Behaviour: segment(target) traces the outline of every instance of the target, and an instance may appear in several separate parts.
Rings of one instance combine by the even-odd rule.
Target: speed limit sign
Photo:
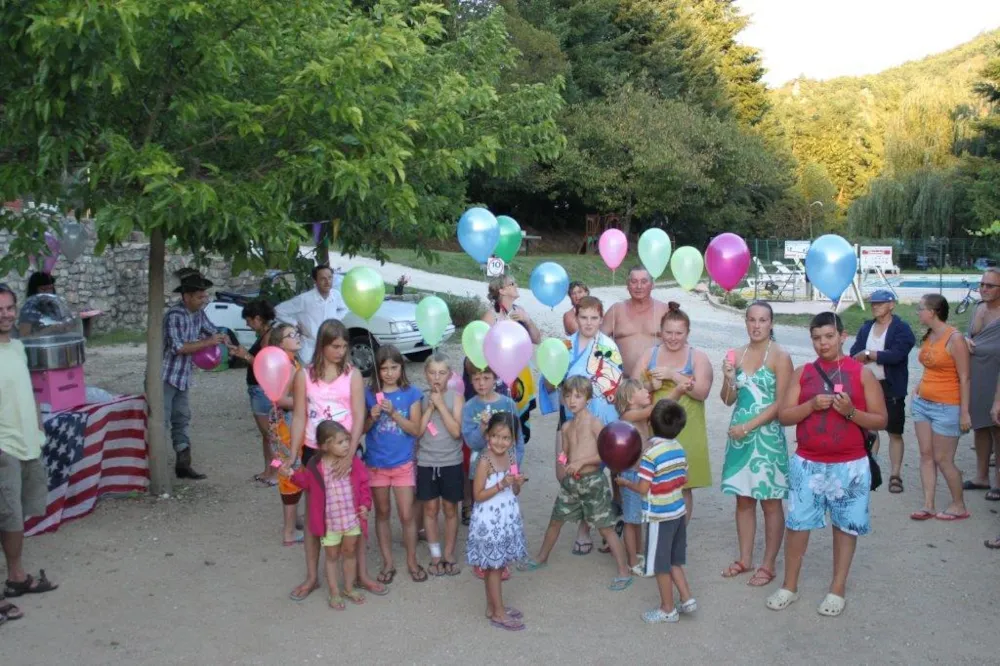
[[[504,274],[505,263],[500,257],[491,257],[487,260],[486,267],[486,273],[488,277],[497,277]]]

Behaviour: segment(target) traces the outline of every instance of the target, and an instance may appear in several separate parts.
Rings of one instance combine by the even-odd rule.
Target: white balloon
[[[61,249],[62,253],[68,261],[73,261],[83,254],[86,244],[86,235],[85,228],[79,222],[71,221],[63,224],[61,230]]]

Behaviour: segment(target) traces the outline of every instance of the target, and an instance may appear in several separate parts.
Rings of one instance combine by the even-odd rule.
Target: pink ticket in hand
[[[517,464],[518,463],[512,463],[510,466],[510,474],[513,476],[519,476],[519,468]]]
[[[432,436],[438,436],[438,431],[436,427],[433,422],[428,422],[427,427],[427,432]]]
[[[380,392],[375,395],[376,403],[381,403],[385,401],[385,396],[383,392]]]
[[[279,468],[282,466],[282,462],[279,459],[275,458],[270,462],[270,466],[273,468]]]
[[[838,383],[834,385],[833,390],[835,394],[839,394],[843,392],[843,385]]]
[[[558,463],[563,465],[567,464],[568,460],[568,459],[567,455],[563,452],[562,454],[561,452],[557,458]]]
[[[736,361],[736,353],[735,349],[729,349],[726,354],[726,359],[731,365],[735,365]]]

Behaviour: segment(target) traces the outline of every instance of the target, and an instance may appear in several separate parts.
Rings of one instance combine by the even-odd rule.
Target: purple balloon
[[[531,359],[533,348],[530,337],[524,327],[515,321],[505,320],[494,324],[487,333],[484,340],[484,355],[489,365],[503,382],[510,387]]]
[[[727,232],[717,236],[710,241],[705,253],[705,262],[708,274],[723,288],[728,291],[736,287],[745,276],[749,267],[751,259],[750,252],[744,240],[740,236]]]
[[[222,352],[221,345],[215,345],[201,349],[194,354],[192,360],[196,366],[204,370],[212,370],[220,364],[222,357]]]
[[[322,231],[322,222],[315,222],[312,226],[314,245],[319,245],[321,237]]]

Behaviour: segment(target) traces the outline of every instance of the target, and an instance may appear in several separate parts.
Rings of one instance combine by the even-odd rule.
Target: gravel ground
[[[861,539],[850,580],[846,615],[822,619],[814,610],[825,593],[831,570],[830,530],[815,534],[802,573],[801,601],[780,614],[765,609],[764,600],[779,584],[757,590],[718,574],[737,555],[732,501],[715,488],[699,490],[689,534],[688,576],[700,610],[677,625],[644,626],[638,615],[658,602],[654,582],[640,579],[624,594],[606,590],[614,571],[609,555],[570,556],[574,530],[565,528],[547,571],[515,575],[504,588],[505,600],[525,612],[527,631],[509,636],[486,625],[483,586],[470,573],[413,584],[403,570],[389,595],[339,613],[328,609],[322,591],[296,605],[286,597],[305,571],[301,549],[281,547],[278,495],[249,481],[261,467],[259,439],[249,413],[242,371],[200,374],[192,393],[195,463],[210,479],[176,485],[174,497],[104,500],[94,513],[52,534],[27,540],[25,558],[32,569],[43,567],[62,586],[54,593],[18,600],[28,617],[0,628],[3,664],[198,664],[401,663],[470,664],[499,660],[510,663],[608,663],[623,657],[635,663],[755,663],[798,664],[803,662],[980,664],[996,661],[996,556],[982,547],[982,540],[998,531],[997,512],[977,493],[970,498],[970,521],[913,523],[906,517],[918,504],[919,486],[915,439],[908,423],[904,495],[880,491],[873,497],[874,534]],[[535,417],[524,470],[532,477],[520,499],[531,550],[539,548],[557,488],[553,472],[555,417]],[[677,290],[658,290],[657,297],[679,299],[693,318],[692,344],[706,350],[717,368],[726,349],[746,339],[740,318]],[[137,392],[142,385],[144,349],[127,346],[91,349],[87,363],[88,382],[118,392]],[[714,394],[708,401],[710,448],[716,482],[721,467],[729,412]],[[776,333],[798,364],[810,358],[811,347],[805,330],[779,327]],[[561,312],[541,307],[527,294],[522,301],[547,333],[558,333]],[[443,278],[397,267],[382,268],[387,280],[406,270],[416,287],[440,288]],[[959,446],[959,465],[969,473],[975,461],[966,436]],[[607,303],[625,295],[622,287],[594,290]],[[483,287],[448,279],[451,291]],[[374,545],[367,554],[370,568],[379,565]],[[396,557],[404,558],[396,526]],[[425,544],[420,545],[419,560],[429,560]],[[419,366],[409,366],[411,377],[422,377]],[[760,525],[756,561],[763,551]]]

